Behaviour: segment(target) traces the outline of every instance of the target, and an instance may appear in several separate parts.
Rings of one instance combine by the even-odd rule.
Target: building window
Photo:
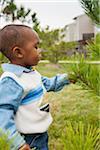
[[[83,36],[83,40],[87,40],[92,38],[93,36],[94,38],[94,33],[84,33]]]

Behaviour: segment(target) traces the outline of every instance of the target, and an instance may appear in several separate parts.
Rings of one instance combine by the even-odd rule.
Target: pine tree
[[[90,17],[95,24],[100,26],[100,1],[98,0],[79,0],[82,6],[82,7],[87,15]]]

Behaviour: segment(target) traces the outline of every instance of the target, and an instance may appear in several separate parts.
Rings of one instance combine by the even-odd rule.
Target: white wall
[[[71,41],[75,41],[75,34],[76,24],[74,23],[70,23],[72,24],[67,25],[65,32],[65,36],[66,35],[64,39],[66,41],[70,42]]]
[[[65,35],[66,35],[64,39],[64,40],[68,42],[73,41],[78,41],[83,39],[83,34],[91,33],[95,33],[95,27],[90,18],[85,14],[84,14],[82,15],[81,15],[75,18],[73,23],[72,23],[68,25],[66,25]]]
[[[76,38],[77,42],[78,40],[82,40],[83,36],[81,36],[85,33],[94,33],[94,25],[91,20],[88,16],[84,14],[85,15],[82,15],[76,18],[75,23],[76,21]]]

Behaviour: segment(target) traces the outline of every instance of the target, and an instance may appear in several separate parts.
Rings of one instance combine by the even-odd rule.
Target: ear
[[[23,55],[23,50],[19,47],[14,47],[12,51],[13,52],[13,56],[17,58],[23,58],[24,54]]]

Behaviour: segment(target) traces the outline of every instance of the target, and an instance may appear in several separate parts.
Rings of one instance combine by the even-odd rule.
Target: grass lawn
[[[52,115],[54,120],[50,128],[49,129],[49,142],[50,150],[63,150],[63,146],[61,141],[62,139],[62,135],[66,134],[65,129],[67,121],[75,122],[77,122],[81,121],[86,125],[89,123],[95,125],[93,126],[99,127],[99,102],[100,98],[97,96],[91,91],[83,89],[80,84],[74,84],[76,85],[71,84],[71,85],[64,87],[64,89],[62,91],[54,93],[52,92],[46,94],[45,99],[44,101],[50,103]],[[70,65],[63,65],[43,64],[39,64],[39,66],[35,68],[37,68],[37,69],[42,75],[50,77],[57,74],[58,73],[68,73],[66,72],[70,71]]]

